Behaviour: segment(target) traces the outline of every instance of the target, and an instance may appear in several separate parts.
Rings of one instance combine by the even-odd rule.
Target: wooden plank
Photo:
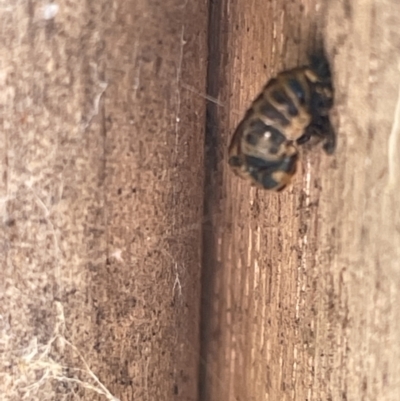
[[[207,43],[207,1],[178,0],[158,1],[112,1],[48,3],[19,1],[0,4],[2,25],[0,91],[2,110],[1,151],[2,169],[1,194],[2,204],[0,306],[0,393],[8,400],[156,400],[194,400],[197,395],[201,224],[203,196],[203,150],[205,111],[205,94]]]
[[[339,136],[338,150],[333,157],[328,157],[319,149],[306,147],[302,153],[302,167],[291,189],[279,195],[258,191],[234,177],[222,159],[212,175],[217,193],[209,209],[216,246],[209,258],[209,278],[213,286],[208,291],[208,303],[214,314],[203,325],[203,356],[206,368],[203,374],[203,400],[396,400],[400,397],[399,369],[400,337],[399,313],[400,265],[400,216],[397,199],[400,192],[399,153],[399,50],[400,45],[398,4],[395,0],[340,2],[305,1],[297,2],[251,0],[223,3],[220,18],[229,21],[228,26],[213,34],[221,42],[221,84],[218,91],[218,120],[221,137],[217,153],[226,155],[227,141],[246,108],[268,78],[282,69],[295,66],[305,61],[306,51],[318,33],[323,35],[333,70],[336,98],[333,121]]]

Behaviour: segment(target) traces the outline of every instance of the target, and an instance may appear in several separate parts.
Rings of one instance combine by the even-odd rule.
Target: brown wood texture
[[[313,1],[287,1],[239,0],[218,2],[214,7],[214,19],[222,22],[209,27],[219,44],[213,44],[219,76],[210,81],[210,93],[218,99],[208,114],[212,116],[210,142],[219,131],[221,135],[211,159],[210,187],[207,214],[210,221],[204,234],[204,243],[208,250],[203,285],[204,305],[202,331],[202,400],[287,400],[300,401],[400,400],[400,216],[399,207],[400,185],[400,63],[400,8],[397,0]],[[332,119],[338,133],[338,149],[333,157],[326,156],[319,147],[304,147],[301,168],[291,189],[280,194],[271,194],[254,189],[233,175],[226,165],[226,151],[229,138],[245,110],[267,80],[282,69],[296,66],[306,61],[306,52],[320,33],[324,37],[334,76],[336,104]]]
[[[261,1],[130,0],[66,2],[47,3],[40,1],[0,2],[2,29],[0,53],[0,98],[2,129],[0,133],[1,248],[0,311],[0,400],[196,400],[199,376],[200,400],[396,401],[400,399],[400,221],[398,202],[400,191],[400,8],[396,0],[329,0]],[[333,119],[340,140],[336,154],[329,158],[318,148],[304,147],[301,168],[292,187],[279,195],[258,191],[234,177],[225,164],[229,137],[248,105],[268,78],[282,69],[300,65],[318,33],[323,35],[334,74],[336,101]],[[199,311],[201,263],[202,269],[201,359],[199,364]],[[205,170],[203,163],[205,130]]]
[[[201,222],[203,210],[203,162],[207,41],[207,2],[194,0],[66,1],[50,3],[42,1],[0,2],[0,18],[2,22],[0,90],[2,127],[0,135],[1,174],[0,385],[0,400],[196,400],[197,394],[201,252]]]

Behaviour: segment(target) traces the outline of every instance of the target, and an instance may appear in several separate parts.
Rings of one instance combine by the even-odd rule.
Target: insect
[[[323,148],[327,154],[332,154],[336,146],[336,136],[329,118],[329,111],[333,105],[333,90],[329,65],[324,55],[310,57],[310,64],[282,72],[267,82],[261,93],[253,102],[233,134],[229,147],[229,164],[235,173],[242,178],[250,179],[253,185],[265,189],[279,191],[285,188],[290,182],[296,171],[296,166],[299,158],[298,145],[304,144],[314,136],[324,141]]]

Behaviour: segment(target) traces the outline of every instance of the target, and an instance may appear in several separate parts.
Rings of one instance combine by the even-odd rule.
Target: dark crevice
[[[216,221],[218,202],[221,190],[220,179],[220,173],[218,166],[221,157],[220,152],[221,147],[220,134],[221,108],[214,102],[208,100],[206,107],[204,163],[205,174],[204,195],[202,252],[201,307],[200,338],[200,357],[198,397],[199,401],[206,401],[209,397],[207,362],[208,348],[211,331],[210,325],[214,291],[215,277],[214,273],[217,267],[216,252]],[[208,55],[207,78],[207,94],[212,98],[219,99],[224,85],[224,58],[227,53],[227,38],[226,34],[228,22],[226,18],[226,0],[209,0],[208,32]]]

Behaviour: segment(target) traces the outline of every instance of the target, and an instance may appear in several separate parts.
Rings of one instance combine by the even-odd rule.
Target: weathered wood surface
[[[220,2],[213,8],[222,21],[215,35],[219,45],[214,44],[219,74],[212,82],[210,90],[222,106],[208,106],[222,136],[215,155],[217,171],[211,174],[214,198],[210,202],[208,235],[207,280],[209,284],[204,303],[211,312],[203,314],[202,336],[203,340],[202,399],[206,400],[375,401],[394,401],[400,399],[400,215],[399,207],[400,187],[400,7],[397,0],[313,1],[286,1],[240,0]],[[324,37],[334,76],[336,99],[333,121],[339,136],[338,152],[330,158],[319,149],[304,149],[301,170],[291,190],[278,195],[250,189],[248,184],[235,178],[220,157],[226,150],[229,137],[249,103],[269,77],[283,68],[292,67],[304,62],[306,49],[315,36],[315,24]]]
[[[1,179],[0,380],[0,400],[195,400],[197,395],[201,235],[203,192],[203,151],[205,102],[197,93],[205,94],[207,43],[207,2],[195,0],[169,0],[164,2],[140,0],[59,1],[47,8],[44,1],[0,1],[1,43],[0,99],[2,128],[0,134]]]
[[[2,22],[0,90],[2,127],[0,135],[1,175],[0,400],[195,400],[197,389],[200,256],[203,186],[203,147],[207,20],[207,2],[190,0],[146,1],[120,1],[58,2],[59,8],[44,9],[45,2],[0,2],[0,17]],[[208,94],[217,99],[208,107],[206,214],[204,222],[202,360],[200,366],[200,397],[204,400],[372,400],[400,400],[400,220],[398,204],[400,189],[400,94],[400,10],[396,0],[314,1],[212,1]],[[306,49],[315,37],[315,23],[325,39],[334,74],[337,104],[333,120],[340,138],[336,155],[328,158],[318,149],[304,149],[301,169],[292,188],[279,195],[257,191],[232,176],[224,161],[228,139],[248,104],[269,77],[280,70],[304,62]]]

